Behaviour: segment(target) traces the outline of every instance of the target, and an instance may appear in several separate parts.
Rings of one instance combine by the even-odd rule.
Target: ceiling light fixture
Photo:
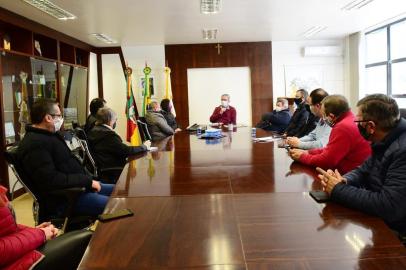
[[[31,5],[36,8],[60,20],[65,20],[76,19],[77,17],[71,13],[65,10],[51,2],[47,0],[21,0],[26,3]]]
[[[303,33],[303,36],[307,38],[308,38],[315,35],[316,34],[326,29],[328,27],[324,26],[313,26]]]
[[[203,29],[202,32],[203,34],[203,38],[206,40],[213,40],[217,38],[218,29]]]
[[[201,0],[200,10],[202,14],[214,14],[220,12],[221,6],[221,0]]]
[[[108,36],[104,34],[100,33],[92,33],[91,35],[97,39],[103,42],[109,44],[113,44],[118,42]]]
[[[355,0],[348,3],[348,4],[341,8],[341,10],[350,11],[356,9],[360,9],[365,6],[369,4],[375,0]]]

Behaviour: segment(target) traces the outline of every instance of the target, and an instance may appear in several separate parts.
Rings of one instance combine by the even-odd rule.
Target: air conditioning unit
[[[343,50],[341,46],[308,46],[303,48],[303,55],[306,57],[338,57],[343,56]]]

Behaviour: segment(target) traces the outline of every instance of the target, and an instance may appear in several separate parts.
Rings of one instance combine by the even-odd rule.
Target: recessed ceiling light
[[[218,29],[204,29],[202,30],[203,36],[203,38],[206,40],[212,40],[217,38]]]
[[[202,14],[214,14],[219,12],[221,8],[221,0],[201,0],[200,10]]]
[[[116,43],[118,42],[108,36],[104,34],[100,33],[92,33],[91,35],[95,37],[95,38],[108,44],[111,44]]]
[[[76,16],[51,2],[47,0],[21,0],[44,12],[60,20],[65,20],[76,19]]]
[[[356,9],[360,9],[365,6],[369,4],[375,0],[355,0],[348,3],[348,4],[341,8],[341,10],[350,11]]]
[[[326,29],[328,27],[324,26],[313,26],[303,33],[303,36],[307,38],[313,36],[318,33]]]

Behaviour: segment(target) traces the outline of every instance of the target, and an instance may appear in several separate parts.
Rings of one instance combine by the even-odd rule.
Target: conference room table
[[[160,150],[131,158],[122,173],[104,212],[109,213],[126,207],[134,212],[134,216],[99,223],[78,269],[211,269],[215,270],[256,269],[406,269],[406,249],[382,220],[331,202],[319,204],[309,196],[309,191],[322,189],[314,168],[304,166],[292,161],[284,148],[278,147],[278,142],[253,142],[250,127],[244,127],[224,132],[224,138],[205,140],[183,131],[155,144]],[[257,129],[257,137],[271,136],[271,134]]]

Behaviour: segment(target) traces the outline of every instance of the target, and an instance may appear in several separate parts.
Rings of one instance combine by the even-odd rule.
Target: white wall
[[[220,98],[222,94],[230,94],[230,104],[237,109],[237,123],[251,126],[251,117],[252,113],[251,102],[250,71],[249,67],[236,67],[234,68],[196,68],[187,70],[188,86],[189,122],[202,124],[209,123],[209,118],[215,107],[220,105]]]
[[[124,75],[119,56],[118,54],[106,54],[102,55],[103,77],[103,84],[104,98],[107,102],[107,106],[113,109],[117,114],[118,119],[117,124],[116,131],[121,137],[125,142],[126,136],[126,116],[125,112],[126,104],[126,84]]]
[[[89,104],[91,100],[98,97],[98,87],[97,68],[97,55],[93,53],[90,53],[89,72],[89,92],[88,96]]]
[[[276,41],[272,42],[272,58],[273,80],[273,91],[274,103],[278,97],[285,96],[290,96],[292,92],[290,88],[289,77],[293,77],[289,73],[307,74],[310,76],[315,73],[320,81],[320,86],[332,94],[347,94],[349,85],[345,73],[345,56],[331,57],[315,57],[303,56],[303,48],[307,46],[341,46],[345,52],[347,44],[343,38],[338,40],[315,40],[293,41]],[[287,80],[287,86],[285,91],[285,80]]]

